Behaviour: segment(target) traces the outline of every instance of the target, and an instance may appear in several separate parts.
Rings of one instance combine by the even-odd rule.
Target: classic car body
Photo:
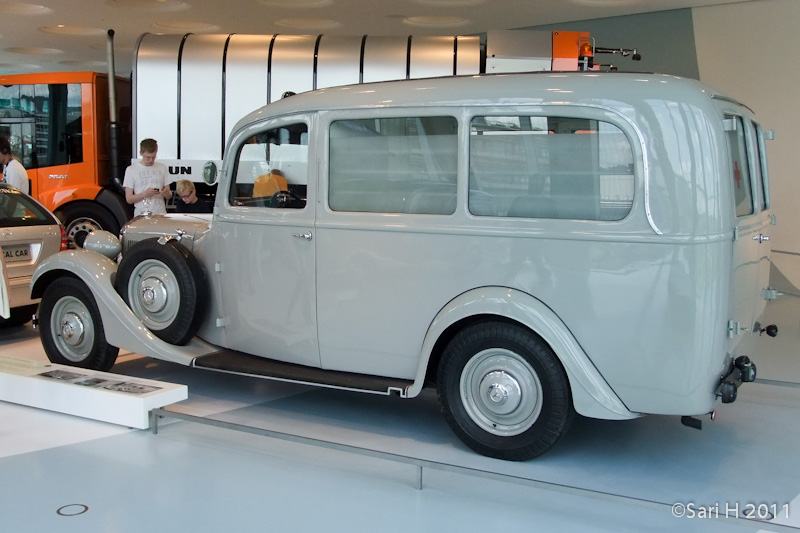
[[[426,385],[436,384],[449,423],[462,440],[481,453],[507,459],[525,459],[544,453],[566,431],[573,412],[604,419],[625,419],[647,414],[698,416],[735,399],[738,384],[755,379],[755,367],[741,351],[743,335],[754,330],[768,295],[770,209],[763,132],[748,108],[696,82],[660,75],[554,73],[441,78],[332,88],[294,96],[267,106],[240,121],[228,142],[213,215],[141,217],[124,227],[121,246],[108,234],[88,239],[85,250],[61,253],[36,270],[33,293],[43,295],[42,334],[49,357],[59,362],[109,368],[119,347],[184,365],[412,398]],[[256,181],[278,170],[285,176],[288,189],[268,198],[254,195]]]

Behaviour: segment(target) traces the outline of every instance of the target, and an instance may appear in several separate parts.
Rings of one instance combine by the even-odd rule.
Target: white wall
[[[755,1],[693,9],[695,43],[701,81],[726,92],[744,102],[756,112],[756,117],[765,129],[775,129],[776,139],[766,144],[770,164],[771,199],[778,223],[772,231],[773,263],[795,286],[800,286],[800,168],[800,39],[797,35],[800,28],[800,0],[759,0]]]

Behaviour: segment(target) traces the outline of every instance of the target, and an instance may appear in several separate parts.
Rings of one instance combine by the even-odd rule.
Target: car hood
[[[158,238],[166,235],[171,236],[180,236],[180,242],[188,249],[192,251],[196,242],[210,229],[212,214],[168,214],[166,215],[150,215],[135,217],[121,230],[123,250],[123,254],[132,245],[142,240],[150,238]]]

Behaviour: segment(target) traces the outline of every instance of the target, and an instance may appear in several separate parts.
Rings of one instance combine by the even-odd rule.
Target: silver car
[[[63,228],[53,214],[31,197],[4,183],[0,183],[0,246],[5,273],[11,315],[7,318],[0,317],[0,327],[18,326],[28,322],[36,311],[39,299],[32,299],[30,293],[30,281],[35,268],[46,258],[66,248],[66,238]]]

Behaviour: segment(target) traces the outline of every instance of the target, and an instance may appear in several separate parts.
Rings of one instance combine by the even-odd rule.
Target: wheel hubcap
[[[147,259],[138,264],[134,269],[128,282],[128,293],[130,306],[135,315],[152,331],[164,330],[171,325],[178,315],[181,300],[179,283],[172,271],[165,263],[154,259]]]
[[[479,386],[480,394],[484,399],[484,403],[488,409],[498,414],[507,414],[519,407],[522,397],[522,393],[518,382],[513,377],[502,371],[493,371],[484,376]]]
[[[534,368],[520,355],[507,349],[493,348],[475,354],[466,364],[460,378],[460,386],[462,403],[469,417],[482,429],[493,434],[503,436],[513,436],[522,433],[531,427],[539,417],[542,407],[542,385]]]
[[[72,312],[66,312],[61,325],[61,336],[64,341],[71,346],[78,346],[84,340],[84,325],[80,317],[76,314]]]
[[[156,278],[148,278],[141,283],[141,298],[144,308],[149,312],[156,313],[164,309],[167,303],[168,297],[167,289],[162,281]]]

